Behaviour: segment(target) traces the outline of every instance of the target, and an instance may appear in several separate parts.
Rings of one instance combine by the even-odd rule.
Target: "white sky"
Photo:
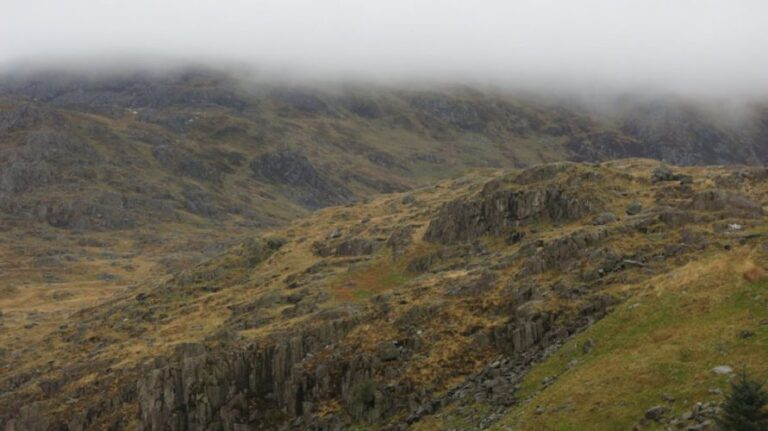
[[[308,75],[347,76],[376,79],[405,78],[486,81],[502,84],[520,83],[613,86],[654,86],[682,91],[768,94],[768,0],[755,0],[357,0],[0,0],[0,62],[35,61],[62,62],[86,59],[90,65],[130,56],[211,61],[234,61],[276,69],[288,69]]]

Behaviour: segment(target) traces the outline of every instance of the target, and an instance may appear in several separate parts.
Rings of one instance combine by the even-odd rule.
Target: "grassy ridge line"
[[[717,365],[746,366],[758,377],[768,376],[768,302],[768,281],[750,283],[741,276],[756,261],[766,258],[753,249],[729,253],[717,252],[673,272],[656,277],[645,289],[628,300],[612,314],[572,340],[546,361],[534,367],[526,378],[519,394],[523,403],[512,411],[492,429],[547,430],[627,430],[637,423],[646,409],[662,403],[662,393],[675,397],[672,414],[680,414],[697,402],[721,399],[712,389],[727,390],[728,376],[717,376],[711,369]],[[556,378],[555,382],[545,388],[542,382],[547,378]],[[743,339],[741,331],[750,331],[755,334]],[[583,348],[586,342],[594,346],[591,350]]]

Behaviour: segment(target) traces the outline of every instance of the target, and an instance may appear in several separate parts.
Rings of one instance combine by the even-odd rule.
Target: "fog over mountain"
[[[335,431],[768,430],[768,360],[768,0],[0,0],[0,431]]]
[[[11,68],[20,64],[75,65],[94,68],[131,63],[138,57],[157,66],[177,61],[246,65],[283,76],[341,79],[484,83],[548,90],[604,91],[646,89],[710,96],[762,97],[768,90],[768,33],[764,25],[768,3],[757,0],[612,1],[608,0],[422,1],[289,0],[285,1],[205,0],[130,1],[86,0],[55,1],[37,0],[4,0],[0,26],[0,62]]]

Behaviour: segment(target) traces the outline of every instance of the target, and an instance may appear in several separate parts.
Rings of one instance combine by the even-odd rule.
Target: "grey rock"
[[[517,230],[520,225],[536,221],[546,220],[555,222],[575,220],[585,216],[597,210],[602,205],[597,196],[582,194],[578,185],[583,182],[596,181],[596,176],[592,172],[573,173],[570,184],[541,184],[531,188],[519,188],[511,185],[503,179],[494,180],[486,184],[479,194],[468,199],[459,199],[445,204],[439,211],[436,217],[431,220],[424,237],[428,241],[450,244],[475,239],[484,235],[507,235]]]
[[[376,350],[378,358],[383,361],[393,361],[398,359],[401,354],[401,350],[395,342],[387,341],[389,342],[383,342],[377,345]]]
[[[386,242],[386,245],[390,250],[393,259],[400,257],[412,243],[413,228],[409,226],[406,226],[397,228],[391,233]]]
[[[644,415],[646,419],[655,421],[659,423],[666,414],[669,411],[667,407],[661,406],[654,406],[646,411]]]
[[[652,180],[655,182],[670,181],[674,181],[678,179],[677,175],[675,175],[669,167],[665,165],[661,165],[654,169],[652,173]]]
[[[642,212],[643,208],[642,204],[638,202],[633,202],[628,205],[626,209],[626,213],[629,215],[634,215],[638,214]]]
[[[401,199],[401,203],[405,205],[410,205],[415,203],[416,201],[416,197],[411,194],[407,194]]]
[[[618,219],[614,213],[610,212],[603,212],[596,216],[592,220],[592,225],[604,225],[616,222]]]
[[[722,375],[730,374],[734,371],[732,367],[727,365],[721,365],[713,368],[712,369],[712,370],[715,374]]]

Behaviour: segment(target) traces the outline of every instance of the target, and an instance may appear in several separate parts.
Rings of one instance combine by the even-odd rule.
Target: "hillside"
[[[739,120],[727,120],[732,112],[671,97],[658,99],[626,96],[597,111],[575,102],[485,92],[462,87],[426,89],[273,83],[210,70],[189,69],[167,74],[150,73],[87,75],[62,72],[31,73],[0,78],[0,165],[0,209],[4,218],[38,221],[59,228],[85,230],[116,230],[161,223],[208,224],[255,227],[274,226],[321,207],[346,203],[377,193],[396,192],[431,183],[475,167],[518,168],[537,163],[566,160],[600,161],[629,157],[653,158],[677,165],[758,164],[768,161],[768,107],[750,106]]]
[[[131,272],[135,284],[105,302],[81,309],[56,324],[46,316],[12,311],[3,315],[2,346],[0,377],[0,422],[6,430],[91,429],[189,430],[308,429],[583,429],[599,421],[608,429],[624,429],[640,423],[643,429],[658,429],[699,402],[720,401],[728,376],[712,373],[712,367],[748,365],[760,377],[768,373],[764,360],[768,339],[764,272],[768,170],[756,167],[664,167],[652,160],[628,159],[595,164],[553,163],[522,169],[482,169],[405,192],[375,196],[356,203],[320,209],[279,227],[238,233],[237,244],[169,275]],[[649,408],[668,403],[669,412],[658,422],[642,419]],[[106,233],[84,232],[86,239]],[[93,253],[95,244],[81,249]]]
[[[270,81],[237,73],[198,68],[163,72],[107,72],[87,74],[61,70],[29,71],[0,77],[0,250],[4,297],[12,296],[15,306],[36,307],[33,297],[42,295],[41,306],[60,308],[47,299],[71,282],[89,285],[87,296],[97,302],[109,297],[111,293],[151,275],[168,274],[210,257],[255,231],[278,226],[318,208],[361,201],[380,193],[400,192],[454,176],[474,168],[518,168],[551,161],[601,161],[626,157],[649,157],[679,165],[758,164],[768,161],[768,109],[764,106],[746,106],[737,121],[727,106],[703,105],[671,97],[622,96],[597,111],[577,102],[460,87],[404,88],[369,85],[331,85]],[[57,295],[80,295],[84,291],[64,290]]]

